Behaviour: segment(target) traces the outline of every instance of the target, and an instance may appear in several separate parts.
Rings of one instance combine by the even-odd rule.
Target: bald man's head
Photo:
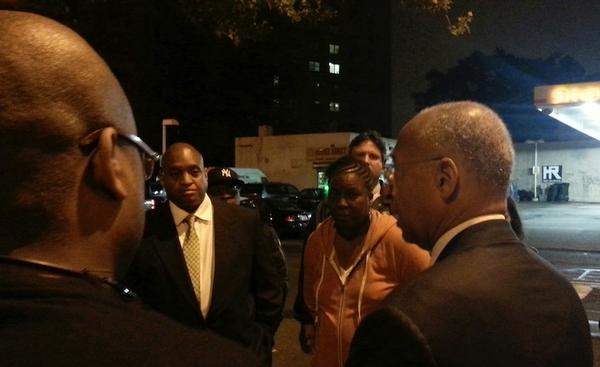
[[[71,30],[49,19],[33,14],[9,11],[0,11],[0,128],[2,132],[0,136],[0,171],[3,175],[0,185],[0,224],[0,238],[16,238],[21,243],[30,243],[51,232],[59,233],[66,221],[60,216],[61,208],[77,188],[77,179],[73,173],[75,156],[82,155],[77,142],[81,137],[92,131],[102,127],[113,126],[123,132],[135,133],[135,125],[129,104],[120,86],[106,64],[85,41]],[[32,227],[32,220],[37,224]]]
[[[180,208],[190,213],[194,212],[200,205],[205,198],[208,184],[207,181],[207,173],[203,161],[202,155],[191,145],[184,143],[177,143],[170,146],[164,154],[161,163],[160,180],[167,194],[168,199]]]
[[[481,190],[504,199],[511,175],[514,156],[512,141],[509,133],[502,119],[492,110],[486,106],[479,103],[468,101],[460,101],[440,104],[423,110],[403,127],[398,140],[403,144],[410,144],[415,149],[411,154],[418,154],[422,152],[426,157],[435,157],[448,156],[462,161],[469,169],[465,172],[481,183]]]
[[[435,105],[422,111],[402,128],[393,154],[395,167],[394,178],[394,196],[393,205],[407,240],[417,243],[430,250],[439,237],[449,229],[468,219],[481,215],[505,212],[507,186],[510,178],[514,155],[511,138],[503,122],[497,114],[483,104],[467,101]]]

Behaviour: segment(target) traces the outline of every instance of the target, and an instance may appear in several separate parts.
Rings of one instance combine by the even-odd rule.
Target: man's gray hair
[[[453,153],[466,160],[475,170],[474,174],[483,185],[497,193],[506,193],[509,184],[514,158],[514,151],[510,135],[503,121],[493,110],[479,103],[467,101],[440,104],[421,111],[419,115],[428,114],[426,121],[418,133],[427,141],[431,142],[433,150],[441,154],[448,153]]]

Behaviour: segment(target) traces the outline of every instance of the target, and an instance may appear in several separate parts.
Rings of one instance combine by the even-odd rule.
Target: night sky
[[[213,164],[231,164],[233,160],[233,144],[230,135],[243,136],[256,133],[255,124],[264,120],[259,114],[260,105],[246,93],[230,87],[224,92],[227,86],[252,85],[260,73],[233,73],[238,67],[236,50],[225,42],[212,40],[209,33],[194,29],[182,19],[173,2],[164,0],[157,6],[142,7],[143,0],[118,1],[106,0],[105,12],[87,11],[81,6],[78,24],[67,17],[66,21],[85,37],[105,58],[119,78],[131,100],[142,136],[156,147],[160,141],[160,117],[176,117],[191,130],[188,138],[213,151]],[[476,50],[490,54],[498,47],[519,58],[547,58],[554,53],[561,53],[572,57],[582,65],[588,74],[600,73],[600,0],[456,0],[456,15],[471,9],[475,15],[470,34],[457,39],[448,33],[443,17],[421,14],[395,6],[392,21],[391,69],[392,87],[392,138],[401,125],[416,113],[412,94],[427,89],[426,74],[433,69],[443,72]],[[15,0],[0,0],[0,5],[20,2]],[[236,110],[231,107],[231,103],[245,106]],[[377,67],[377,60],[371,60],[370,67]],[[366,118],[364,129],[372,128]],[[262,65],[258,59],[251,67]],[[251,96],[260,94],[250,89]],[[398,5],[401,0],[389,0]],[[241,125],[239,121],[246,122],[247,128]],[[248,58],[253,52],[245,52]]]
[[[395,40],[393,46],[394,63],[399,66],[394,72],[395,90],[394,97],[397,119],[394,123],[393,132],[408,118],[415,112],[410,94],[426,88],[425,74],[432,69],[444,71],[475,50],[491,53],[498,47],[516,56],[526,58],[545,58],[556,52],[571,56],[583,65],[588,75],[600,72],[600,0],[457,0],[461,9],[471,9],[474,13],[475,17],[471,27],[471,34],[460,38],[452,37],[444,28],[444,20],[436,17],[418,16],[411,20],[400,21],[394,24],[393,31]]]

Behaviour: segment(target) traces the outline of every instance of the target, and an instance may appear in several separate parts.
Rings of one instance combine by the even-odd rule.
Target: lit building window
[[[273,84],[274,86],[278,86],[279,84],[279,77],[278,75],[274,75],[273,78]]]
[[[309,61],[308,64],[309,71],[319,72],[320,70],[320,63],[316,61]]]
[[[333,55],[337,55],[339,52],[339,45],[335,44],[329,44],[329,53]]]
[[[339,112],[340,110],[340,103],[338,102],[330,102],[329,105],[329,110],[332,112]]]
[[[331,63],[330,61],[329,66],[329,73],[332,74],[339,74],[340,72],[340,65],[335,63]]]

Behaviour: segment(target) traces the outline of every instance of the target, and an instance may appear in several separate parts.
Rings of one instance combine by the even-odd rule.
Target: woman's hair
[[[326,174],[329,184],[336,175],[353,173],[359,176],[363,181],[368,191],[371,192],[375,186],[377,182],[376,178],[372,174],[367,164],[363,161],[357,159],[349,155],[345,155],[333,162],[326,171]]]

